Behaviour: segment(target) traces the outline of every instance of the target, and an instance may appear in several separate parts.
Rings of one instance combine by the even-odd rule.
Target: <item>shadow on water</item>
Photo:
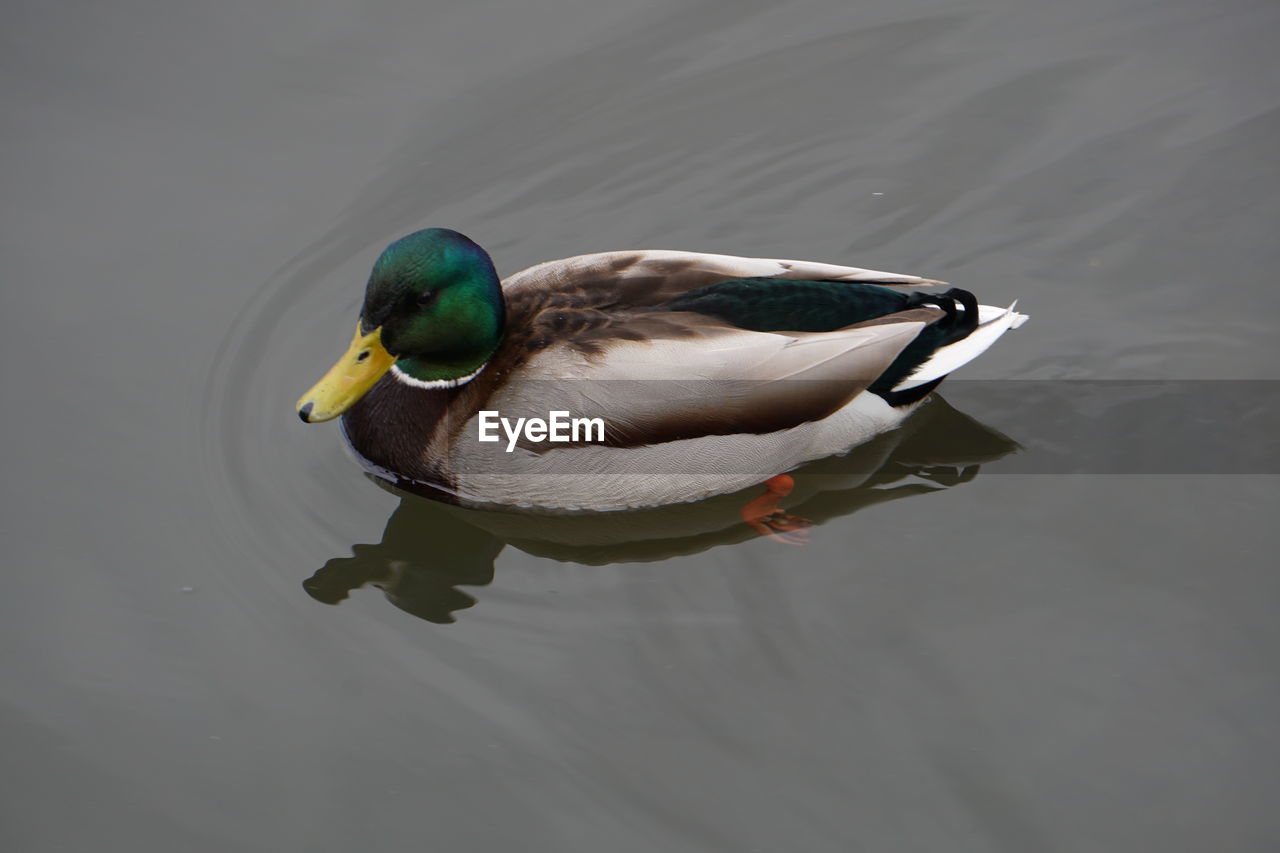
[[[591,565],[660,561],[754,538],[758,535],[742,521],[738,509],[759,492],[758,488],[697,502],[628,512],[561,514],[467,509],[400,492],[401,501],[388,520],[380,544],[355,544],[352,557],[334,557],[302,584],[317,601],[337,605],[358,587],[377,586],[394,606],[431,623],[454,623],[454,612],[474,606],[476,599],[456,587],[484,587],[494,579],[494,560],[507,545],[540,557]],[[818,524],[882,503],[927,494],[971,481],[981,465],[1019,449],[1019,444],[963,414],[936,395],[900,428],[858,447],[845,456],[817,461],[794,472],[796,488],[783,503],[787,511]],[[784,548],[762,539],[761,548]]]

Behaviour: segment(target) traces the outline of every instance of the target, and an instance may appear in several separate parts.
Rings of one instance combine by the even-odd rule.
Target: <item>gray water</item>
[[[1040,442],[1067,460],[1086,439],[1093,461],[1081,471],[1016,464],[1039,439],[1015,380],[1276,380],[1280,6],[1267,2],[720,2],[232,3],[27,3],[7,10],[0,45],[4,100],[2,257],[5,593],[0,608],[4,752],[0,837],[5,850],[238,851],[1268,851],[1280,848],[1277,652],[1277,465],[1264,453],[1246,467],[1131,465],[1092,424],[1099,409],[1058,404],[1086,425]],[[544,259],[607,249],[656,247],[832,261],[943,278],[1033,316],[964,374],[911,428],[800,478],[792,509],[817,522],[804,549],[751,538],[725,501],[576,527],[452,509],[378,489],[345,454],[335,429],[300,425],[291,406],[347,343],[369,262],[390,239],[427,224],[458,228],[489,248],[504,273]],[[1122,420],[1127,447],[1173,448],[1212,406],[1191,394],[1177,416]]]

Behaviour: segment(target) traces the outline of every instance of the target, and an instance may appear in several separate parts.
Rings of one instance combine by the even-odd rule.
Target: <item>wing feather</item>
[[[773,333],[742,330],[701,314],[674,312],[661,314],[668,334],[637,340],[614,338],[597,351],[585,352],[568,341],[543,349],[512,375],[495,396],[492,407],[509,417],[546,417],[551,410],[568,411],[572,417],[601,418],[605,423],[605,445],[616,446],[648,445],[700,436],[775,432],[827,417],[848,403],[877,379],[926,324],[920,319],[905,316],[898,322],[877,321],[827,333]],[[550,445],[529,443],[527,449],[537,451],[552,449]]]
[[[806,280],[858,282],[888,286],[920,287],[946,285],[944,282],[909,275],[808,261],[738,257],[726,255],[667,250],[635,250],[589,254],[541,263],[512,275],[503,281],[504,293],[518,298],[531,293],[577,294],[588,303],[593,295],[600,300],[596,305],[651,306],[665,302],[682,293],[724,280],[739,278],[766,277]]]

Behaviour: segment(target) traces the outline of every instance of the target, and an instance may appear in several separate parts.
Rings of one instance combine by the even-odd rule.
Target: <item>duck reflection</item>
[[[508,545],[540,557],[592,565],[660,561],[758,537],[758,532],[742,520],[741,507],[752,495],[747,492],[719,496],[699,502],[625,512],[562,514],[468,509],[397,491],[402,501],[388,521],[380,544],[355,544],[352,556],[331,559],[302,585],[318,601],[336,605],[357,588],[371,585],[381,589],[391,603],[418,618],[443,625],[455,621],[454,612],[473,606],[477,600],[456,587],[481,587],[493,581],[495,557]],[[939,491],[974,479],[982,465],[1019,449],[1014,441],[959,412],[936,395],[899,428],[858,447],[845,456],[820,460],[793,472],[795,487],[783,502],[787,512],[818,525],[873,505]],[[764,539],[759,547],[776,547]]]

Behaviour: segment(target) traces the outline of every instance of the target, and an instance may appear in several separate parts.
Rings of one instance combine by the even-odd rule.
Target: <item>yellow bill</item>
[[[357,323],[356,334],[348,350],[333,366],[318,383],[298,400],[297,409],[300,418],[307,423],[327,421],[337,417],[347,410],[375,385],[396,360],[381,343],[381,327],[363,336]]]

